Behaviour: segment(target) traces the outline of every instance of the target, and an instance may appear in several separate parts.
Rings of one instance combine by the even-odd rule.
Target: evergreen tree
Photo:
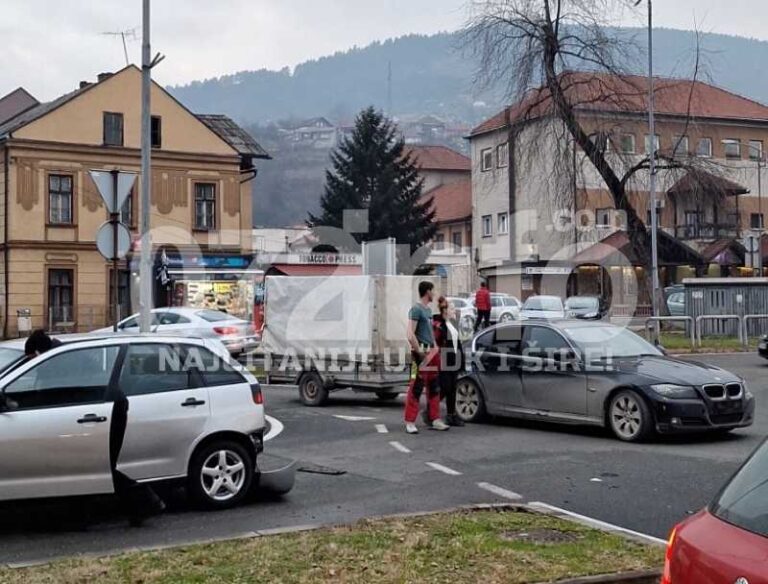
[[[358,242],[394,237],[398,244],[408,244],[412,253],[432,239],[436,230],[431,200],[423,201],[422,192],[423,181],[419,177],[415,161],[405,154],[404,138],[398,137],[394,124],[370,106],[358,115],[351,136],[344,138],[331,156],[332,168],[326,171],[326,183],[319,216],[310,215],[308,225],[313,226],[329,226],[343,228],[343,213],[345,209],[368,209],[369,232],[353,235]]]

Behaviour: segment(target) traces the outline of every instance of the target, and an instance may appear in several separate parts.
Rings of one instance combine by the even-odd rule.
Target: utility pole
[[[142,104],[141,121],[141,179],[140,226],[141,240],[139,273],[140,285],[139,303],[140,307],[140,332],[145,333],[150,332],[151,320],[153,277],[151,260],[152,246],[150,226],[151,152],[151,57],[150,34],[150,0],[143,0],[143,15],[142,26],[143,30],[142,49],[142,81],[141,100]]]
[[[652,0],[648,0],[648,72],[649,98],[648,109],[651,150],[649,165],[649,201],[651,209],[651,244],[652,266],[652,307],[654,316],[660,316],[659,307],[660,286],[659,281],[658,248],[658,215],[656,185],[656,159],[657,149],[655,129],[654,95],[653,58],[653,33]]]

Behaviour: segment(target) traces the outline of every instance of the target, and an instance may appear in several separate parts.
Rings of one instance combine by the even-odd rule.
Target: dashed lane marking
[[[356,416],[338,415],[334,415],[333,417],[343,420],[348,421],[368,421],[375,420],[375,417]]]
[[[384,434],[388,433],[388,430],[385,424],[376,424],[375,427],[378,433]]]
[[[404,445],[397,441],[392,441],[388,443],[394,448],[399,451],[403,453],[411,453],[411,450],[404,446]]]
[[[512,500],[519,500],[523,499],[522,495],[486,482],[476,483],[478,487],[494,494],[501,497]]]
[[[425,464],[435,470],[439,471],[451,476],[459,476],[463,473],[460,472],[445,466],[438,463],[428,462]]]

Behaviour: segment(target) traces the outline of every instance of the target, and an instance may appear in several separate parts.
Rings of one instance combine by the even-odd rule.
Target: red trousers
[[[408,391],[406,397],[404,418],[406,423],[414,423],[418,417],[420,397],[426,388],[426,394],[429,421],[434,421],[440,417],[440,393],[437,383],[439,360],[439,352],[434,351],[425,358],[423,363],[413,362],[409,382]]]

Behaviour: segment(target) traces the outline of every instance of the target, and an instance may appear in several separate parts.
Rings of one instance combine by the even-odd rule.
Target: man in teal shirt
[[[406,397],[405,414],[406,432],[410,434],[419,433],[415,423],[419,410],[419,401],[425,387],[427,391],[428,413],[431,429],[443,431],[449,428],[440,418],[440,395],[437,386],[437,375],[439,363],[439,352],[435,344],[432,323],[432,311],[429,305],[433,301],[434,287],[432,283],[424,281],[419,283],[419,291],[420,301],[411,308],[409,314],[408,339],[412,354],[412,361],[408,392]]]

